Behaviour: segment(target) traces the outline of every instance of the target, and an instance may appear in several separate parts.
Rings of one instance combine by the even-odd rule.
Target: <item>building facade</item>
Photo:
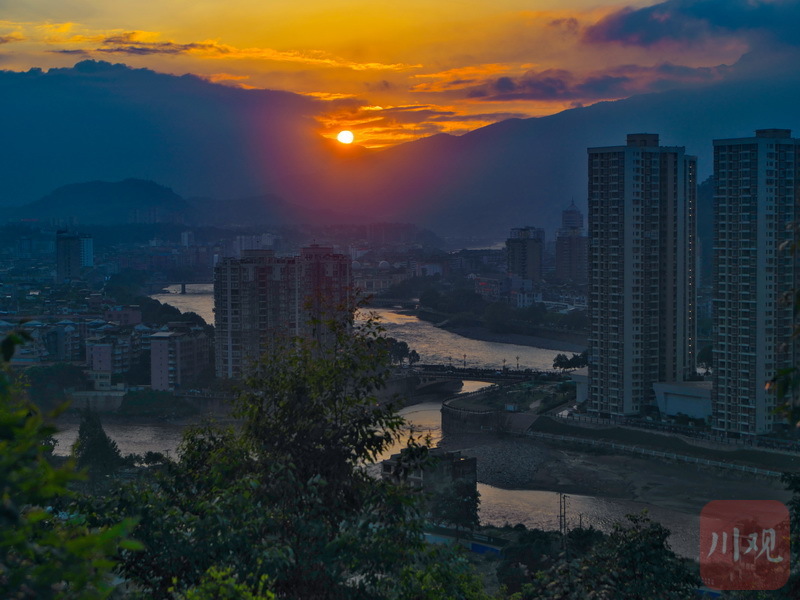
[[[82,268],[94,266],[93,238],[87,234],[78,234],[60,230],[56,235],[56,283],[64,283],[80,278]]]
[[[225,258],[216,265],[214,273],[215,347],[217,377],[240,378],[249,366],[282,337],[314,337],[320,330],[313,321],[342,310],[348,310],[352,284],[351,263],[349,257],[333,252],[332,248],[314,245],[302,249],[299,256],[280,257],[270,250],[245,250],[240,258]]]
[[[555,258],[555,271],[556,279],[562,282],[571,282],[582,286],[587,282],[588,240],[584,233],[583,216],[573,202],[567,209],[562,212],[562,227],[557,231]]]
[[[591,324],[588,411],[610,417],[643,413],[655,406],[654,382],[680,382],[693,377],[696,336],[695,303],[696,158],[686,155],[683,147],[661,147],[656,134],[632,134],[627,136],[627,146],[588,148],[589,264],[589,313]]]
[[[798,183],[800,179],[800,140],[791,138],[791,131],[782,129],[757,130],[755,137],[714,140],[715,193],[714,198],[713,389],[712,396],[712,428],[729,434],[750,435],[769,432],[781,418],[771,413],[776,403],[775,395],[765,389],[765,384],[780,369],[794,366],[798,357],[796,345],[790,338],[793,319],[792,306],[780,301],[782,294],[797,288],[797,260],[790,251],[779,249],[783,242],[792,240],[792,231],[786,227],[797,219]]]
[[[506,243],[508,262],[508,272],[530,280],[536,283],[541,281],[543,273],[543,261],[545,246],[545,233],[543,229],[530,227],[512,229]]]
[[[151,386],[153,390],[170,391],[185,389],[193,384],[210,366],[210,342],[203,328],[189,325],[177,326],[173,325],[166,331],[159,331],[150,335],[151,361]]]

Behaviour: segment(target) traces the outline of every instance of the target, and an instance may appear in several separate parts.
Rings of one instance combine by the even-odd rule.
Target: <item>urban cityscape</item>
[[[206,2],[179,18],[155,4],[139,15],[89,2],[69,20],[15,7],[0,27],[0,99],[18,147],[0,160],[0,491],[0,596],[5,598],[526,600],[547,599],[800,598],[800,259],[798,255],[800,145],[795,64],[800,5],[792,0],[603,3],[503,2],[464,10],[460,18],[487,36],[479,42],[425,6],[414,24],[396,10],[355,2],[361,25],[326,34],[325,24],[350,13],[341,7],[265,8],[233,0],[253,24]],[[274,19],[261,38],[241,32]],[[449,16],[461,4],[445,0]]]

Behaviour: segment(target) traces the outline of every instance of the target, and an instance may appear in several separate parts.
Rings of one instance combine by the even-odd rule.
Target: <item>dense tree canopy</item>
[[[667,544],[668,530],[642,515],[628,515],[629,522],[625,525],[617,524],[613,532],[601,542],[593,545],[591,551],[581,558],[571,559],[564,557],[547,570],[538,573],[533,583],[523,586],[522,592],[513,596],[513,600],[583,600],[590,597],[599,600],[644,600],[654,598],[662,600],[686,600],[694,597],[699,580],[682,560],[673,553]]]
[[[140,519],[134,535],[145,544],[146,552],[125,554],[119,571],[149,598],[198,597],[197,586],[242,586],[255,596],[264,593],[263,584],[280,598],[329,599],[482,598],[481,586],[473,574],[447,549],[429,548],[424,541],[421,498],[406,486],[370,478],[366,467],[401,436],[403,421],[389,404],[378,401],[377,394],[389,376],[387,347],[372,321],[357,328],[350,319],[326,324],[330,331],[317,342],[295,340],[267,356],[248,378],[234,410],[242,425],[236,428],[205,424],[188,429],[176,461],[163,466],[160,476],[151,483],[122,486],[116,493],[97,500],[91,511],[101,523],[132,515]],[[405,450],[398,476],[417,467],[426,456],[426,448],[413,443]]]
[[[136,550],[140,545],[125,539],[125,534],[133,525],[133,521],[113,522],[109,528],[88,528],[80,514],[56,513],[51,507],[65,500],[69,495],[66,485],[79,478],[71,463],[55,468],[49,460],[50,440],[55,429],[46,423],[56,415],[48,415],[47,420],[34,405],[24,400],[9,382],[4,363],[0,365],[0,486],[0,597],[20,599],[61,599],[90,600],[108,598],[114,589],[111,571],[114,564],[110,558],[121,548]],[[16,334],[3,339],[1,364],[10,360],[16,344],[24,341],[24,336]]]

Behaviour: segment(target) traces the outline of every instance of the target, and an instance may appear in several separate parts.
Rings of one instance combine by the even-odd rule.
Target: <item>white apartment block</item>
[[[610,417],[638,414],[655,405],[653,385],[658,382],[681,382],[693,376],[696,338],[695,295],[696,157],[686,155],[684,147],[660,147],[657,134],[629,134],[625,146],[588,148],[589,264],[589,311],[591,323],[588,411]]]
[[[790,338],[792,327],[792,305],[781,302],[781,295],[798,287],[797,260],[789,249],[780,251],[781,243],[794,237],[786,227],[797,219],[798,184],[800,180],[800,140],[791,138],[791,131],[782,129],[757,130],[755,137],[714,140],[715,193],[714,198],[714,301],[712,428],[730,434],[751,435],[769,432],[782,418],[771,413],[776,403],[775,395],[765,389],[765,385],[779,369],[793,366],[798,356],[796,345]]]

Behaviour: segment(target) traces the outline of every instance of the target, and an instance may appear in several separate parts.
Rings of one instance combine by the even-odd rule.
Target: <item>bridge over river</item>
[[[509,384],[527,381],[552,381],[561,380],[565,374],[557,371],[545,371],[529,369],[506,369],[500,370],[488,368],[482,368],[472,367],[464,368],[435,364],[416,364],[413,369],[415,374],[425,378],[455,379],[484,381],[492,383]]]

